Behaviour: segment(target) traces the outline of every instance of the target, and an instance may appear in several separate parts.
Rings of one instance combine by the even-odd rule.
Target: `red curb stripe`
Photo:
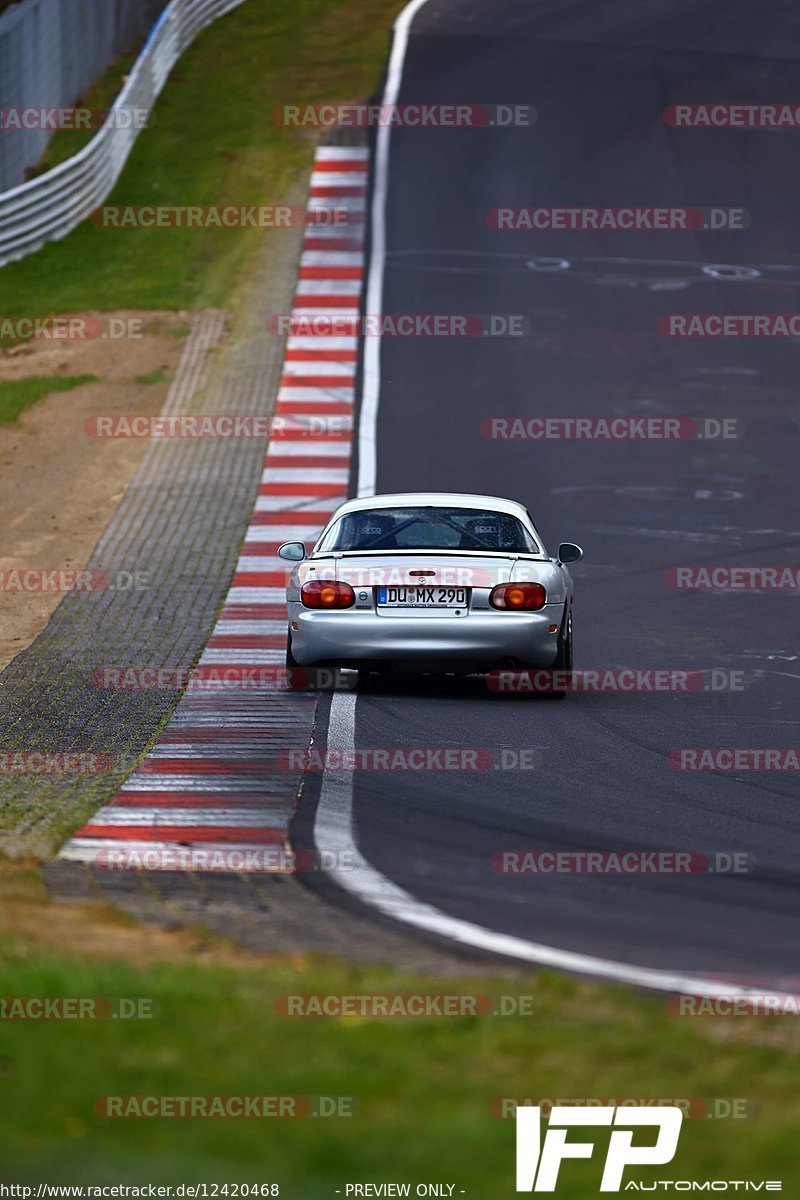
[[[356,363],[357,359],[357,352],[353,350],[335,349],[322,350],[310,349],[293,349],[285,351],[284,361],[335,361]]]
[[[354,181],[350,184],[333,185],[325,184],[316,184],[311,187],[310,194],[312,198],[335,198],[358,197],[364,196],[366,192],[366,183]]]
[[[349,464],[349,456],[327,455],[281,455],[268,453],[265,463],[265,470],[283,468],[347,468]],[[311,448],[316,439],[301,439],[296,436],[291,440],[307,440]],[[302,486],[314,487],[313,483]],[[343,488],[345,484],[333,485]]]
[[[306,235],[303,244],[303,250],[316,251],[359,251],[362,247],[362,239],[360,235],[353,234],[349,236],[345,235],[335,238]]]
[[[336,401],[326,402],[322,401],[280,400],[276,406],[275,413],[280,416],[303,415],[349,415],[353,413],[354,405],[346,401]]]
[[[363,266],[322,265],[320,266],[306,266],[300,268],[299,279],[334,280],[363,280]]]
[[[235,572],[232,586],[247,587],[285,587],[290,568],[287,563],[287,569],[270,572]]]
[[[259,495],[268,495],[306,496],[310,499],[322,498],[333,496],[343,496],[346,492],[346,483],[320,484],[292,483],[266,483],[259,486]]]
[[[355,375],[306,375],[288,374],[281,377],[281,387],[321,387],[326,388],[353,387],[355,382]]]
[[[298,293],[295,297],[294,305],[295,309],[322,308],[349,308],[358,309],[360,298],[357,293],[340,294],[304,293]],[[355,324],[359,318],[353,318]],[[296,320],[303,319],[295,316]]]
[[[361,159],[324,159],[315,162],[313,168],[313,172],[328,172],[333,173],[356,172],[361,172],[366,174],[367,170],[366,161]]]
[[[187,758],[178,757],[174,758],[149,758],[143,761],[137,769],[137,775],[175,775],[186,774],[208,776],[235,776],[260,775],[275,770],[275,764],[273,758],[264,758],[243,760],[236,758],[228,760],[223,759],[196,757]]]
[[[257,511],[253,515],[250,522],[251,526],[268,525],[285,525],[318,526],[321,530],[327,523],[334,510],[333,507],[325,510],[297,510],[266,512]]]
[[[254,558],[275,558],[278,551],[278,546],[282,546],[282,542],[276,541],[246,541],[241,550],[241,557]]]

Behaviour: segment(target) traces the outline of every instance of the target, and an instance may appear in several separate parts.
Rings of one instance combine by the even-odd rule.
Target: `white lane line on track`
[[[763,994],[763,989],[666,970],[647,968],[550,946],[493,930],[447,914],[414,896],[385,877],[362,857],[356,842],[353,813],[353,771],[325,771],[314,827],[314,841],[323,863],[342,863],[341,867],[325,866],[324,870],[341,888],[369,906],[398,921],[424,931],[478,950],[535,964],[656,990],[710,996],[742,996]],[[335,693],[332,698],[327,743],[328,750],[352,755],[355,748],[355,694]]]
[[[643,967],[561,949],[492,930],[449,915],[419,900],[389,880],[361,857],[356,841],[353,813],[353,772],[325,771],[314,826],[314,840],[323,862],[348,864],[343,868],[325,867],[327,874],[344,890],[393,919],[475,949],[536,964],[662,991],[682,991],[711,996],[758,994],[758,989],[681,973]],[[386,245],[386,214],[391,126],[381,126],[377,133],[371,220],[372,242],[364,310],[369,314],[382,312],[384,268]],[[366,338],[359,436],[359,463],[358,496],[374,495],[376,487],[376,433],[380,388],[380,337]],[[383,99],[384,106],[397,103],[411,24],[427,0],[412,0],[396,19]],[[333,693],[331,704],[327,746],[332,749],[354,751],[356,695]]]
[[[376,138],[373,191],[371,205],[371,249],[365,297],[365,311],[367,315],[382,313],[384,268],[386,245],[386,207],[388,187],[391,124],[378,126]],[[374,495],[376,484],[376,431],[380,384],[381,336],[365,338],[358,460],[359,464],[358,496]],[[398,101],[411,23],[418,12],[428,0],[413,0],[403,8],[395,22],[383,100],[383,105],[394,105]]]

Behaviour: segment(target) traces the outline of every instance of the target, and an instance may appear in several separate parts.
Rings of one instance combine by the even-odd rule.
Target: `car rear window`
[[[341,517],[326,535],[318,548],[320,552],[383,550],[452,550],[527,553],[542,553],[533,538],[518,519],[504,512],[426,506],[420,507],[381,508],[352,512]]]

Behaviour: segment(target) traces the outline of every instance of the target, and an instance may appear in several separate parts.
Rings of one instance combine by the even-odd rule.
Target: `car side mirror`
[[[583,550],[576,544],[566,542],[560,544],[558,552],[558,558],[561,563],[566,564],[578,562],[583,556]]]
[[[294,541],[281,544],[277,552],[279,557],[290,562],[298,562],[303,561],[306,557],[306,552],[304,544],[298,541]]]

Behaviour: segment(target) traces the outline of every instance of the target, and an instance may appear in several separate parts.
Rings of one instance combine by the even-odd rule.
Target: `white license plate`
[[[447,608],[465,608],[467,604],[467,589],[434,585],[422,585],[418,586],[382,586],[377,589],[377,604],[382,607]]]

